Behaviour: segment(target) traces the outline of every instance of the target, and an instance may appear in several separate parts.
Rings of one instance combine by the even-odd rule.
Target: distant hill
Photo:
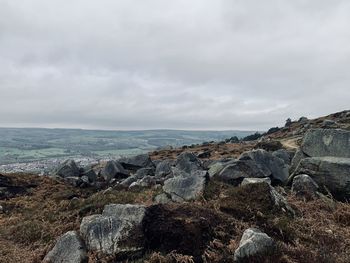
[[[235,136],[241,138],[253,133],[253,131],[194,131],[172,130],[155,130],[133,131],[112,131],[92,130],[70,129],[52,129],[30,128],[0,128],[0,164],[4,164],[42,160],[51,158],[80,157],[107,158],[140,153],[167,147],[167,146],[176,147],[201,143],[207,141],[218,141]]]

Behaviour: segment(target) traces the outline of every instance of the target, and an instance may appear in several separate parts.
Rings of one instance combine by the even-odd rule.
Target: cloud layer
[[[278,1],[240,0],[180,0],[174,1],[152,0],[147,1],[137,0],[67,0],[0,0],[0,126],[65,127],[108,129],[140,129],[163,128],[190,129],[266,129],[272,126],[281,125],[286,118],[303,116],[314,117],[349,108],[350,104],[350,2],[345,0]]]

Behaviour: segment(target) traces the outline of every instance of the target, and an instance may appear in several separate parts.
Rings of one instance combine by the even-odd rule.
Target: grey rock
[[[233,163],[226,166],[219,173],[216,177],[220,180],[230,184],[237,185],[245,178],[261,178],[268,177],[270,173],[265,173],[264,171],[260,169],[254,161],[250,160],[237,160],[233,162]]]
[[[135,175],[135,176],[137,179],[141,179],[145,177],[146,176],[154,176],[155,174],[155,169],[152,167],[146,167],[148,168],[144,168],[138,169]]]
[[[3,206],[0,205],[0,214],[4,213],[4,209]]]
[[[144,206],[138,205],[128,205],[113,204],[105,206],[105,207],[102,215],[94,215],[83,218],[80,228],[81,235],[84,239],[89,250],[99,252],[109,255],[123,255],[128,254],[132,255],[140,253],[143,249],[144,238],[142,228],[142,222],[146,210]]]
[[[271,184],[271,182],[270,178],[244,178],[241,184],[242,185],[252,184],[256,183],[260,183],[264,182],[270,184]]]
[[[199,152],[197,155],[198,158],[209,158],[211,155],[211,151],[210,150],[206,150],[206,151]]]
[[[171,168],[173,164],[173,161],[169,160],[164,160],[157,164],[155,172],[155,176],[159,177],[163,177],[168,175],[171,174],[172,170]]]
[[[123,167],[128,170],[132,170],[135,171],[141,168],[150,167],[154,167],[154,165],[149,155],[147,154],[143,154],[139,155],[130,157],[123,158],[119,160]]]
[[[97,176],[95,171],[92,169],[87,169],[89,170],[85,170],[82,175],[83,176],[87,176],[88,178],[89,183],[93,183],[97,180]]]
[[[350,158],[328,157],[314,157],[310,158],[305,158],[301,160],[294,174],[306,174],[310,176],[323,190],[328,191],[328,190],[337,198],[341,199],[350,197]]]
[[[294,172],[302,159],[307,157],[306,154],[304,154],[302,150],[299,148],[296,152],[292,160],[290,168],[290,172],[291,174],[294,173]]]
[[[271,153],[261,149],[257,149],[243,153],[238,160],[252,160],[256,163],[258,167],[262,172],[273,180],[283,184],[287,183],[289,175],[289,167],[283,160],[272,155]],[[259,178],[261,176],[254,176]]]
[[[182,152],[178,157],[176,163],[176,168],[180,170],[182,170],[188,173],[190,173],[193,171],[202,169],[201,168],[201,162],[193,153],[187,152]]]
[[[122,179],[120,178],[125,178],[129,176],[128,172],[124,169],[124,167],[117,161],[111,160],[107,162],[105,166],[101,172],[101,174],[105,180],[106,181],[108,182],[115,178]]]
[[[301,149],[306,156],[311,157],[319,157],[330,156],[337,157],[350,158],[350,131],[343,130],[339,129],[312,129],[307,132],[303,140],[302,144]]]
[[[322,124],[322,128],[329,128],[336,127],[337,125],[335,121],[333,121],[335,120],[325,119]]]
[[[250,229],[245,230],[240,241],[239,247],[236,250],[234,254],[234,261],[236,262],[240,262],[240,261],[249,259],[249,257],[255,256],[261,254],[262,254],[274,248],[275,244],[274,240],[265,233],[264,233],[257,229],[253,228],[248,228]]]
[[[302,117],[300,118],[299,118],[298,122],[301,124],[305,124],[309,122],[307,121],[309,121],[307,117]]]
[[[153,176],[146,176],[134,182],[129,186],[129,190],[130,189],[138,187],[142,187],[145,188],[150,187],[156,185],[156,178]]]
[[[208,177],[207,171],[198,170],[193,172],[187,176],[178,176],[169,179],[164,182],[163,191],[169,195],[170,195],[172,200],[176,202],[180,202],[184,201],[195,200],[203,194],[204,190]]]
[[[61,164],[57,169],[54,174],[64,178],[67,177],[79,177],[80,173],[80,171],[74,160],[67,160]]]
[[[129,177],[125,179],[121,182],[120,181],[120,185],[124,187],[128,187],[133,183],[137,181],[137,178],[134,176],[129,176]]]
[[[77,177],[65,177],[64,180],[65,181],[69,184],[75,187],[79,187],[83,182],[81,178]]]
[[[45,256],[43,262],[48,263],[87,263],[88,259],[86,250],[85,246],[83,242],[79,236],[75,231],[70,231],[63,235],[57,240],[56,244],[52,250]]]
[[[286,164],[290,165],[291,163],[292,158],[292,154],[286,150],[284,149],[280,149],[271,153],[275,157],[282,159]]]
[[[316,196],[317,191],[319,187],[318,186],[316,182],[309,176],[305,174],[301,174],[294,177],[292,185],[292,192],[293,192],[298,196],[303,196],[312,197]]]

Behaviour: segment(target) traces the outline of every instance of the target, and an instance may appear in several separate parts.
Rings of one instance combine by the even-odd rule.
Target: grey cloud
[[[350,3],[344,0],[330,1],[321,0],[305,1],[246,1],[240,0],[202,1],[121,0],[87,1],[0,0],[0,126],[69,127],[111,129],[139,129],[162,128],[193,129],[263,129],[282,124],[287,117],[297,118],[303,115],[314,117],[349,108],[350,33],[348,29],[349,21]]]

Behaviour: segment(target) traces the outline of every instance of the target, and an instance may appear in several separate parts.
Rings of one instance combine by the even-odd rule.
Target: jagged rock
[[[271,177],[272,180],[283,184],[287,183],[289,175],[289,168],[287,164],[285,164],[283,160],[272,155],[271,153],[261,149],[250,151],[244,153],[240,156],[239,160],[253,160],[257,165],[260,170],[266,175],[268,175],[264,177]],[[262,176],[254,176],[259,178]]]
[[[291,163],[292,158],[292,154],[286,150],[284,149],[280,149],[278,150],[273,152],[272,155],[283,160],[286,164],[290,165]]]
[[[109,182],[110,181],[114,178],[125,178],[129,176],[128,172],[124,169],[124,167],[117,161],[111,160],[107,162],[105,166],[101,172],[101,174],[105,180],[105,181]]]
[[[211,178],[218,175],[224,168],[225,166],[225,164],[221,162],[217,162],[209,166],[209,168],[208,173],[210,178]]]
[[[208,178],[208,174],[206,171],[198,170],[197,171],[193,171],[190,175],[186,176],[178,176],[169,179],[164,182],[163,191],[170,195],[172,200],[178,202],[194,200],[203,194],[204,189]]]
[[[291,174],[294,173],[297,167],[302,159],[307,157],[300,148],[296,151],[296,152],[292,160],[290,168],[290,172]]]
[[[141,179],[145,177],[146,176],[154,176],[155,174],[155,169],[153,167],[150,167],[146,168],[142,168],[138,170],[137,171],[135,175],[135,176],[137,179]]]
[[[316,182],[309,176],[305,174],[301,174],[295,177],[294,177],[292,185],[292,192],[293,192],[298,196],[308,197],[312,197],[316,196],[317,190],[318,190],[318,186]]]
[[[305,158],[301,160],[294,174],[307,174],[325,191],[329,190],[334,196],[340,199],[350,197],[350,158],[328,157],[314,157],[310,158]]]
[[[128,170],[132,170],[135,171],[141,168],[152,167],[154,167],[154,165],[149,155],[147,154],[142,154],[140,155],[139,155],[131,157],[123,158],[119,160],[123,167]]]
[[[186,173],[190,173],[193,171],[202,169],[201,168],[201,161],[192,153],[188,152],[184,152],[179,155],[176,162],[176,167],[177,169],[185,171]]]
[[[224,167],[221,171],[217,176],[218,179],[225,182],[235,185],[237,185],[245,178],[261,178],[268,177],[270,173],[265,173],[263,170],[259,169],[259,168],[255,162],[251,160],[237,160],[232,163]]]
[[[156,185],[156,178],[153,176],[146,176],[134,182],[129,186],[129,190],[130,189],[138,187],[149,187],[155,185]]]
[[[55,174],[59,176],[64,178],[67,177],[79,177],[80,173],[80,171],[74,160],[67,160],[61,164],[57,169],[55,172]]]
[[[79,236],[75,231],[70,231],[63,235],[57,240],[56,244],[52,250],[46,255],[43,261],[45,263],[60,263],[64,262],[69,263],[87,263],[88,259],[86,250],[85,246],[83,242]]]
[[[252,184],[256,183],[260,183],[264,182],[270,184],[271,184],[271,182],[270,178],[244,178],[241,184],[242,185]]]
[[[235,262],[239,262],[243,260],[247,260],[250,257],[262,254],[274,248],[275,244],[274,240],[265,233],[264,233],[257,229],[253,228],[248,228],[250,229],[245,230],[240,241],[239,247],[236,250],[234,254],[234,260]]]
[[[156,167],[155,176],[159,177],[163,177],[168,175],[171,174],[172,170],[171,168],[173,164],[173,161],[169,160],[164,160],[159,163],[158,163]]]
[[[88,170],[84,170],[84,173],[83,171],[82,176],[87,176],[89,183],[93,183],[97,180],[97,176],[94,170],[90,169],[86,169]]]
[[[128,205],[113,204],[105,206],[102,215],[93,215],[83,218],[80,228],[81,235],[82,235],[89,250],[103,253],[109,255],[121,256],[126,255],[132,255],[139,254],[143,249],[144,236],[142,229],[142,221],[144,217],[146,209],[143,205]]]
[[[343,130],[339,129],[312,129],[307,132],[304,138],[301,148],[302,152],[308,157],[319,157],[330,156],[337,157],[350,158],[350,131]]]

